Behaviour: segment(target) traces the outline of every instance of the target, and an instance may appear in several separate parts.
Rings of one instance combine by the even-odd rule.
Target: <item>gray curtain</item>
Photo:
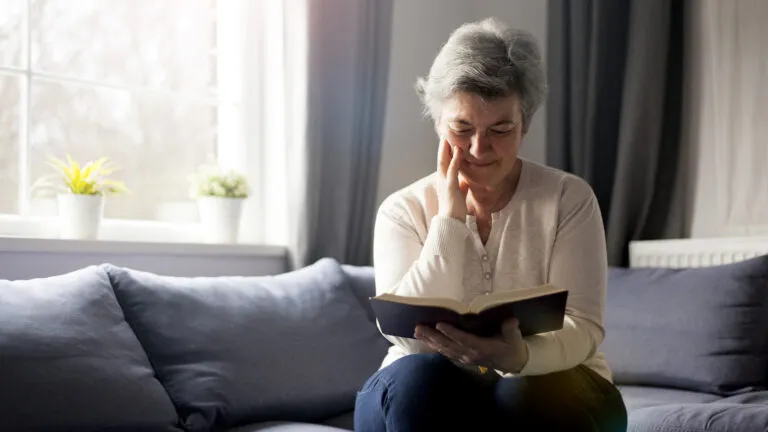
[[[308,36],[307,130],[304,148],[304,173],[302,181],[293,197],[296,218],[294,242],[291,246],[292,267],[301,267],[324,257],[333,257],[344,263],[359,265],[372,264],[372,238],[384,118],[391,31],[392,0],[307,0]]]
[[[684,2],[680,0],[549,0],[548,67],[550,90],[547,112],[547,164],[580,175],[591,184],[599,201],[606,229],[609,264],[626,266],[628,259],[628,245],[631,240],[679,237],[683,235],[684,202],[678,196],[683,178],[678,169],[681,146],[681,133]]]

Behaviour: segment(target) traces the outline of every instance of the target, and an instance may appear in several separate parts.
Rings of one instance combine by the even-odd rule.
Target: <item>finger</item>
[[[432,332],[430,335],[432,343],[439,347],[439,352],[460,362],[466,364],[479,364],[481,361],[481,351],[474,347],[466,346],[451,338],[446,336],[443,332],[430,329]],[[444,324],[438,324],[442,327]]]
[[[450,144],[441,136],[438,151],[438,167],[439,173],[445,176],[447,173],[451,160]]]
[[[421,332],[422,340],[431,344],[439,348],[439,351],[443,352],[450,353],[452,357],[457,358],[464,356],[470,356],[474,354],[455,341],[447,337],[442,333],[426,326]]]
[[[460,172],[459,179],[459,187],[462,194],[465,198],[471,193],[470,186],[469,184],[464,177],[463,177]]]
[[[414,337],[418,339],[423,338],[424,338],[425,331],[429,328],[423,325],[416,325],[414,333]]]
[[[446,336],[457,343],[467,348],[472,351],[482,351],[487,345],[487,341],[482,338],[456,328],[448,324],[443,323],[439,323],[436,328]]]
[[[508,334],[512,334],[519,331],[519,320],[515,318],[509,318],[503,322],[501,328],[502,334],[506,335]]]
[[[522,336],[519,327],[519,321],[515,318],[511,318],[506,320],[502,323],[500,337],[503,341],[512,342],[522,339]]]
[[[444,356],[456,361],[464,363],[469,363],[469,356],[463,352],[455,346],[448,346],[442,345],[438,343],[430,341],[425,341],[425,343],[428,347]]]
[[[431,327],[427,326],[419,326],[418,329],[419,335],[423,338],[442,344],[446,344],[454,342],[450,338],[446,337],[443,333]]]
[[[458,187],[458,177],[459,169],[463,155],[463,149],[457,146],[453,148],[453,156],[450,161],[446,175],[447,179]]]

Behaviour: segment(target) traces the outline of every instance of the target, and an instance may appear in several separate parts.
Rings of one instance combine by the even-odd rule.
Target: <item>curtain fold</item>
[[[359,265],[371,265],[373,224],[384,118],[391,28],[392,0],[331,0],[317,1],[303,0],[306,16],[306,41],[307,45],[305,107],[303,131],[289,140],[291,146],[287,169],[295,174],[288,177],[289,201],[288,205],[291,264],[294,268],[305,266],[323,257],[333,257],[344,263]],[[286,127],[291,129],[293,116],[288,113]]]
[[[676,186],[682,179],[678,170],[681,145],[680,128],[682,105],[683,33],[683,0],[639,0],[618,2],[609,0],[549,0],[548,70],[550,85],[548,111],[547,164],[582,176],[594,188],[606,227],[609,264],[626,266],[628,259],[628,243],[633,240],[682,236],[683,231],[682,217],[685,205],[675,194],[681,190]]]

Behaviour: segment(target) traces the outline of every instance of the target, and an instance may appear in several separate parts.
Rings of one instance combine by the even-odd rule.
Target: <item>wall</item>
[[[414,85],[417,78],[426,74],[435,56],[452,31],[463,23],[494,16],[515,27],[530,31],[540,41],[542,49],[546,49],[546,23],[547,1],[541,0],[394,0],[393,29],[391,48],[387,106],[378,192],[378,203],[394,191],[435,170],[437,142],[432,123],[421,116],[421,105],[414,91]],[[545,158],[544,106],[536,115],[521,152],[524,157],[543,162]]]

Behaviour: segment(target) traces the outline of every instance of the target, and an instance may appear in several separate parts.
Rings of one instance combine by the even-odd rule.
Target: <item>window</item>
[[[105,218],[151,221],[189,222],[197,219],[195,204],[188,196],[188,177],[200,164],[213,162],[222,151],[231,154],[219,140],[218,124],[233,121],[221,117],[238,110],[237,101],[222,99],[217,84],[227,78],[219,76],[217,45],[223,24],[217,20],[218,0],[0,0],[0,213],[23,217],[56,215],[55,201],[30,197],[30,186],[37,178],[50,172],[45,159],[50,155],[61,158],[68,153],[80,161],[106,156],[122,169],[115,176],[125,182],[133,193],[109,198],[105,208]],[[240,144],[228,139],[224,145],[236,147]]]

